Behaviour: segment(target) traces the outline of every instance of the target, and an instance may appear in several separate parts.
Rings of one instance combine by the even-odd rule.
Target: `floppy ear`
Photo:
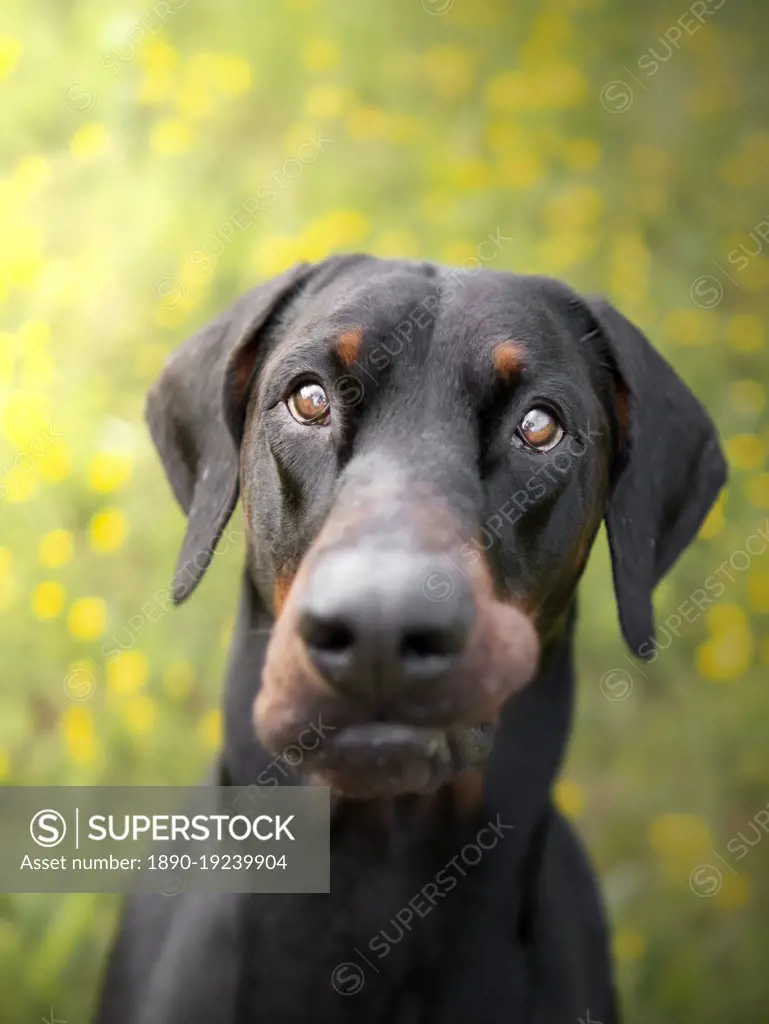
[[[172,354],[148,396],[146,413],[150,431],[177,500],[189,519],[172,586],[173,599],[178,605],[192,593],[212,559],[218,541],[236,505],[239,491],[239,451],[227,422],[233,418],[232,403],[246,402],[261,333],[278,311],[295,296],[311,272],[310,264],[302,264],[247,293],[210,325],[185,342]]]
[[[628,645],[639,657],[650,657],[654,649],[653,589],[694,537],[727,478],[726,465],[712,421],[699,401],[638,329],[606,301],[591,299],[587,302],[597,324],[615,374],[615,410],[620,442],[619,462],[606,516],[614,582],[622,631]]]

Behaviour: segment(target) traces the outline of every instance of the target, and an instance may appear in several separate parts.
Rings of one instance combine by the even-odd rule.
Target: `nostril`
[[[353,647],[355,639],[352,630],[343,622],[331,619],[324,619],[310,615],[302,616],[300,624],[300,634],[307,645],[317,650],[332,654],[342,654],[348,651]]]
[[[407,632],[403,637],[400,647],[401,657],[407,660],[417,660],[438,657],[445,658],[459,653],[464,645],[465,635],[465,629],[421,629]]]

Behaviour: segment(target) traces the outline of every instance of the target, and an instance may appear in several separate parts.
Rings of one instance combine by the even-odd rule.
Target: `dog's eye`
[[[553,413],[544,408],[534,407],[526,413],[516,429],[514,437],[514,442],[521,446],[541,452],[547,452],[556,446],[564,436],[564,429]]]
[[[303,425],[326,425],[330,417],[330,404],[327,394],[321,385],[316,382],[304,382],[288,398],[287,405],[290,412],[296,421]]]

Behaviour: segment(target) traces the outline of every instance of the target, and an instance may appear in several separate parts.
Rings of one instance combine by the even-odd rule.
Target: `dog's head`
[[[346,794],[367,796],[430,789],[485,751],[485,729],[505,702],[534,678],[542,652],[561,626],[600,522],[606,518],[622,630],[633,652],[640,653],[653,635],[651,592],[696,531],[726,477],[713,425],[700,404],[640,332],[606,302],[586,300],[554,280],[486,271],[460,272],[426,264],[348,256],[297,267],[253,291],[173,354],[149,398],[148,421],[175,493],[189,519],[174,596],[185,600],[204,572],[240,493],[248,538],[248,566],[256,591],[276,616],[254,709],[255,729],[267,748],[280,753],[320,717],[334,731],[302,766]]]

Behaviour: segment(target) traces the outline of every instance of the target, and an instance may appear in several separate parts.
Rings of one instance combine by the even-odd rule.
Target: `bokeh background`
[[[607,893],[626,1020],[640,1024],[766,1022],[769,1014],[769,753],[769,499],[766,338],[769,276],[769,75],[765,51],[769,11],[763,0],[709,0],[691,4],[597,0],[360,0],[170,0],[153,6],[121,0],[5,0],[0,18],[0,618],[0,781],[4,784],[193,783],[218,747],[220,685],[237,592],[239,544],[217,558],[199,592],[183,609],[159,613],[157,595],[167,589],[184,526],[142,423],[144,394],[172,348],[250,285],[300,260],[348,249],[546,273],[610,297],[645,330],[707,404],[722,432],[731,468],[730,485],[699,536],[657,595],[663,650],[653,666],[634,666],[619,639],[604,540],[598,544],[582,588],[579,703],[575,735],[556,797],[590,844]],[[31,1024],[51,1014],[72,1024],[86,1023],[118,904],[107,896],[0,896],[0,1020]],[[686,600],[713,575],[723,586],[716,601],[698,614]]]

